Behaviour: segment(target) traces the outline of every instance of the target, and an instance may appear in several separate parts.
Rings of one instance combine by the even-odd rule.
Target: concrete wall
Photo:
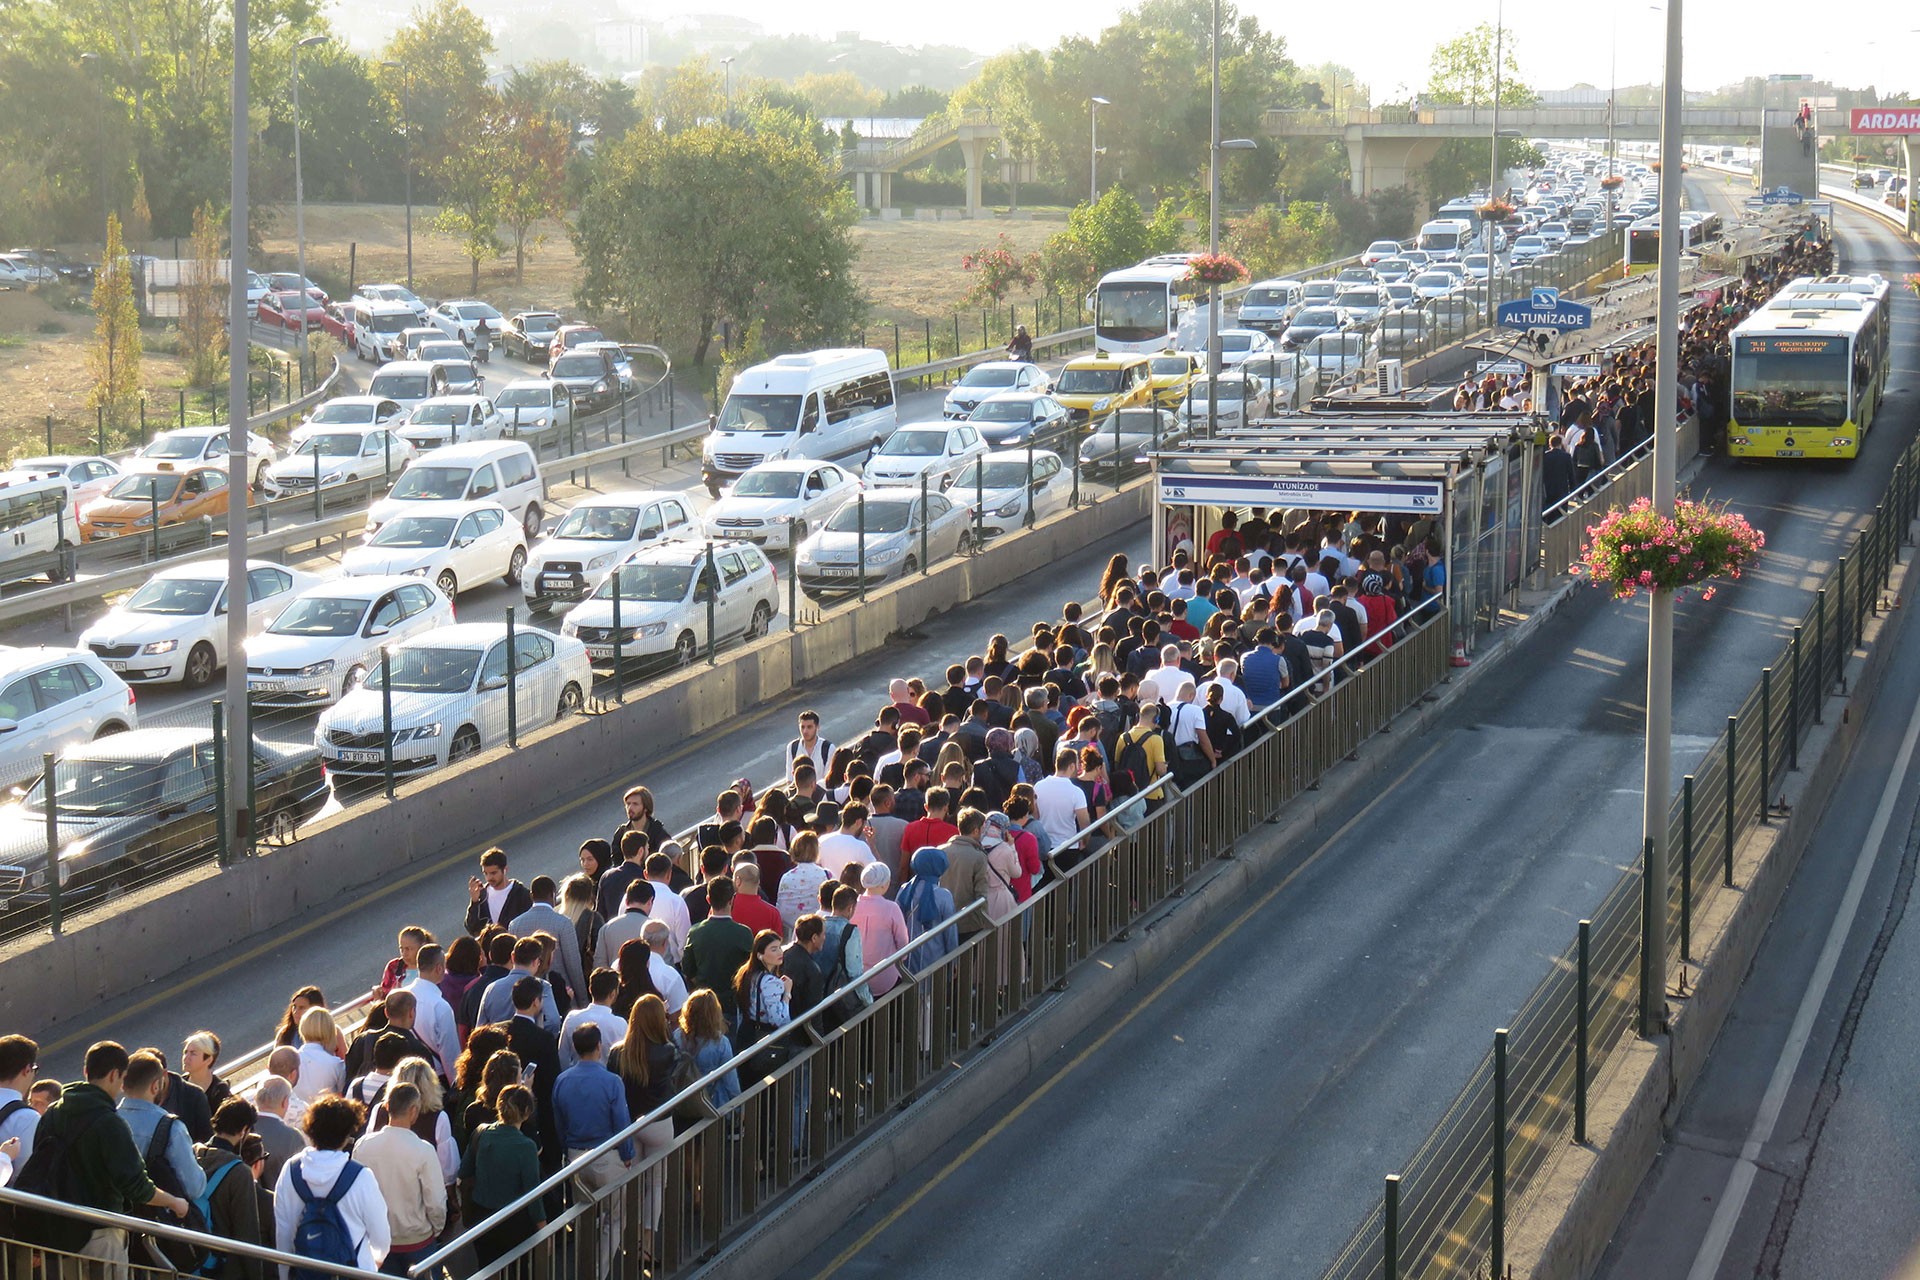
[[[86,915],[59,940],[40,934],[0,948],[0,1027],[35,1027],[63,1020],[90,1003],[122,995],[257,935],[268,935],[362,889],[402,889],[443,851],[509,841],[526,822],[526,795],[566,798],[586,794],[618,776],[631,775],[651,758],[884,645],[890,636],[1117,534],[1147,518],[1152,486],[1139,482],[1097,504],[1057,515],[1024,534],[1001,539],[976,556],[944,562],[929,573],[872,593],[864,604],[835,610],[819,623],[727,652],[714,667],[697,667],[655,683],[623,705],[524,735],[519,751],[500,749],[402,788],[392,802],[373,799],[304,830],[298,841],[220,872],[208,865],[137,894],[113,915]]]

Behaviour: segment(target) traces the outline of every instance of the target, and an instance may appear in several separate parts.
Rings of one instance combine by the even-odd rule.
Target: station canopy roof
[[[1162,476],[1334,476],[1445,479],[1475,467],[1481,460],[1538,431],[1542,422],[1532,415],[1517,413],[1295,414],[1280,420],[1224,429],[1215,438],[1190,440],[1178,448],[1152,453],[1155,470]]]

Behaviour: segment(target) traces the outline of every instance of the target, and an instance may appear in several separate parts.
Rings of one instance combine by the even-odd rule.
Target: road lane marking
[[[1688,1280],[1716,1280],[1759,1169],[1759,1160],[1778,1123],[1791,1083],[1797,1074],[1882,847],[1920,737],[1920,707],[1911,714],[1899,749],[1846,889],[1745,1142],[1736,1161],[1688,1275]]]
[[[1398,777],[1323,842],[1310,856],[1227,925],[1111,1027],[1045,1081],[910,1196],[829,1263],[814,1279],[825,1280],[840,1270],[1016,1121],[1065,1079],[1091,1058],[1254,916],[1261,911],[1395,791],[1444,745],[1444,740],[1436,742],[1401,772]]]

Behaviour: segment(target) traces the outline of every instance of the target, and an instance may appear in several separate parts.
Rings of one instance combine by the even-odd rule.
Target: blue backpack
[[[301,1257],[345,1267],[358,1266],[359,1243],[353,1239],[339,1210],[339,1203],[365,1167],[349,1160],[343,1167],[333,1186],[324,1198],[315,1197],[308,1186],[297,1163],[290,1171],[292,1185],[302,1203],[301,1214],[294,1232],[292,1252]],[[327,1273],[303,1268],[291,1268],[292,1280],[332,1280]]]
[[[191,1202],[207,1225],[205,1229],[211,1234],[213,1221],[212,1198],[215,1191],[232,1171],[244,1163],[236,1157],[207,1176],[204,1192]],[[225,1255],[209,1251],[188,1274],[199,1276],[213,1276],[218,1274],[225,1261]]]

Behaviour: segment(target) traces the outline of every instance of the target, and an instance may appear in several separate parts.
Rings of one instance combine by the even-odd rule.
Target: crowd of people
[[[400,1275],[456,1235],[518,1205],[473,1242],[475,1263],[493,1261],[543,1225],[560,1200],[528,1194],[565,1165],[589,1189],[612,1184],[784,1061],[796,1020],[831,1029],[1000,920],[1110,835],[1130,828],[1266,731],[1269,711],[1291,689],[1318,693],[1395,640],[1394,622],[1445,587],[1445,566],[1431,520],[1278,510],[1223,518],[1201,546],[1181,545],[1163,568],[1110,559],[1091,604],[1071,602],[1018,643],[1003,634],[933,678],[893,678],[868,724],[836,744],[812,710],[800,714],[779,778],[735,781],[689,834],[674,838],[644,785],[628,789],[610,835],[583,842],[572,874],[515,879],[506,850],[485,852],[452,931],[409,925],[374,982],[367,1021],[349,1036],[317,987],[293,993],[264,1064],[240,1097],[220,1074],[221,1039],[205,1030],[187,1037],[175,1070],[165,1051],[100,1042],[87,1051],[82,1080],[63,1086],[37,1077],[38,1045],[22,1035],[0,1039],[0,1166],[21,1189],[109,1211],[160,1217],[221,1236]],[[25,1216],[17,1233],[44,1246],[113,1262],[174,1246],[61,1218]],[[666,1188],[656,1166],[640,1189],[639,1247],[651,1256]],[[221,1276],[262,1277],[264,1265],[236,1255],[173,1259]]]

